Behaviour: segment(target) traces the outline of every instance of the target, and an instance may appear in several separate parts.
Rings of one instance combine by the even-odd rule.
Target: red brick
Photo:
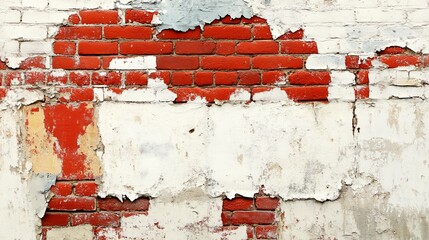
[[[243,18],[242,22],[245,24],[260,23],[266,23],[268,22],[264,19],[256,16],[252,17],[250,19],[246,18]]]
[[[369,74],[368,70],[362,70],[358,72],[357,77],[357,83],[360,84],[369,84]]]
[[[6,86],[16,85],[20,85],[24,83],[24,79],[23,78],[25,75],[20,72],[7,72],[5,76],[4,82]]]
[[[104,27],[104,34],[105,38],[110,39],[150,39],[152,38],[153,30],[151,27],[141,26],[108,26]]]
[[[76,53],[76,44],[73,42],[55,42],[53,46],[53,49],[55,54],[72,55]]]
[[[246,210],[250,210],[254,208],[254,203],[252,198],[248,198],[238,197],[230,200],[228,199],[224,199],[223,202],[223,210],[226,211]]]
[[[231,55],[235,53],[235,42],[229,41],[220,41],[218,42],[217,43],[216,50],[216,54],[221,55]]]
[[[372,62],[371,64],[372,59],[370,58],[364,59],[360,59],[360,57],[355,55],[347,55],[346,58],[346,67],[349,69],[357,69],[359,68],[364,69],[368,69],[372,67]]]
[[[93,88],[61,88],[60,91],[61,94],[59,100],[61,102],[76,102],[89,101],[93,101],[94,97],[94,92]]]
[[[42,84],[46,83],[46,73],[42,72],[26,72],[25,75],[25,83],[27,84],[31,84],[33,85],[38,84]]]
[[[72,194],[72,187],[70,183],[64,182],[57,182],[55,185],[50,188],[50,191],[54,194],[58,196],[67,196]]]
[[[116,214],[112,213],[102,212],[103,213],[97,212],[99,213],[90,213],[74,214],[73,213],[71,222],[72,226],[80,225],[85,224],[89,224],[93,226],[115,227],[118,227],[119,225],[120,216]]]
[[[47,79],[48,83],[57,83],[66,84],[68,81],[68,76],[66,72],[60,74],[55,72],[50,72]]]
[[[154,15],[158,13],[154,12],[151,12],[143,10],[127,9],[125,13],[125,17],[126,23],[135,22],[145,24],[149,24],[152,22],[153,18]]]
[[[349,69],[355,69],[359,68],[359,63],[360,59],[359,56],[353,55],[347,55],[345,59],[346,67]]]
[[[356,86],[355,89],[355,95],[356,99],[368,99],[370,95],[370,91],[369,86]]]
[[[0,60],[0,70],[6,70],[7,68],[7,67],[6,63]]]
[[[122,42],[124,43],[120,43],[120,53],[123,54],[171,54],[173,51],[173,44],[170,42]]]
[[[229,15],[225,16],[225,17],[221,19],[221,22],[225,24],[237,24],[241,23],[241,18],[233,18]]]
[[[379,55],[394,54],[400,54],[405,53],[406,49],[401,47],[395,46],[391,46],[393,47],[388,47],[381,51],[377,52]]]
[[[256,207],[257,209],[268,210],[274,210],[278,207],[279,203],[279,199],[278,198],[264,197],[257,197],[256,200]]]
[[[232,26],[206,26],[204,30],[203,35],[205,38],[220,39],[232,39],[243,40],[250,39],[251,37],[251,30],[249,26],[236,26],[230,25]]]
[[[115,198],[107,198],[105,199],[98,199],[98,205],[100,209],[100,210],[111,211],[147,211],[149,207],[149,200],[145,198],[141,198],[137,199],[132,202],[128,200],[125,200],[122,202]]]
[[[425,67],[429,66],[429,55],[424,55],[423,58],[423,63],[424,67]]]
[[[330,83],[331,79],[329,72],[313,72],[303,71],[299,71],[291,74],[288,79],[289,79],[289,83],[295,85],[326,85]]]
[[[83,10],[85,11],[80,11],[81,23],[84,24],[115,24],[119,22],[119,18],[118,11],[116,10]]]
[[[318,50],[316,42],[312,41],[304,42],[306,41],[285,41],[281,43],[281,51],[282,53],[291,54],[313,54],[318,53]]]
[[[290,31],[277,38],[277,40],[285,40],[298,39],[302,39],[304,36],[304,31],[301,29],[298,30],[294,32],[292,32]]]
[[[57,56],[52,58],[52,65],[54,69],[63,69],[70,70],[74,69],[91,70],[95,70],[99,69],[101,64],[99,58],[94,56],[83,56],[78,58],[70,57],[63,57]]]
[[[192,101],[199,97],[206,99],[206,101],[212,103],[215,99],[221,101],[225,101],[229,100],[231,94],[232,94],[238,89],[236,88],[209,88],[211,89],[205,88],[206,89],[198,88],[176,88],[178,89],[174,89],[174,91],[177,95],[176,102],[183,102]],[[247,89],[243,89],[247,91],[249,90]]]
[[[125,84],[128,85],[147,85],[148,81],[148,76],[146,72],[138,71],[134,71],[130,72],[127,72],[125,76]]]
[[[277,42],[271,41],[257,41],[255,42],[242,42],[237,45],[236,53],[240,54],[274,54],[279,52],[279,45]]]
[[[100,27],[77,27],[73,26],[71,27],[65,26],[67,27],[60,27],[59,31],[55,37],[55,39],[66,40],[76,40],[80,39],[91,40],[97,40],[101,39],[102,35],[102,28]]]
[[[119,85],[121,84],[122,74],[119,72],[93,72],[92,75],[92,84],[95,85]]]
[[[270,224],[274,223],[275,219],[275,217],[274,212],[256,211],[234,211],[232,217],[232,224],[234,225],[249,224]]]
[[[6,97],[7,91],[5,88],[0,88],[0,100],[4,99]]]
[[[267,71],[269,72],[264,72],[262,75],[262,84],[266,85],[275,84],[278,82],[285,81],[286,77],[285,78],[285,73],[280,71]]]
[[[79,42],[79,54],[82,55],[108,55],[117,54],[118,52],[118,43],[116,42]]]
[[[189,30],[185,32],[182,32],[169,29],[164,30],[157,34],[157,38],[160,39],[200,39],[201,35],[201,30],[198,26],[197,28],[193,30]]]
[[[69,220],[70,217],[68,213],[48,213],[50,212],[46,213],[42,219],[42,226],[68,226]]]
[[[195,84],[198,86],[203,86],[212,85],[213,83],[213,79],[214,75],[213,72],[196,72],[194,78]]]
[[[73,14],[69,16],[68,21],[71,24],[75,24],[75,25],[80,23],[81,21],[80,16],[77,14]]]
[[[174,72],[173,71],[171,84],[174,86],[178,86],[191,85],[193,84],[193,76],[192,72]]]
[[[232,213],[231,212],[223,211],[221,215],[221,219],[222,219],[223,226],[226,226],[231,224]]]
[[[207,41],[184,41],[182,42],[176,42],[175,49],[176,54],[213,54],[216,48],[216,44],[215,42]]]
[[[87,72],[82,72],[78,71],[80,72],[71,72],[69,75],[70,82],[71,84],[75,84],[79,86],[90,85],[90,74]]]
[[[75,186],[74,191],[75,195],[82,196],[96,196],[97,194],[97,184],[94,182],[78,182]]]
[[[199,58],[196,56],[158,56],[156,57],[157,61],[157,69],[162,70],[194,70],[199,68]]]
[[[170,73],[171,72],[165,71],[156,71],[158,72],[153,72],[149,74],[149,78],[152,79],[159,79],[163,80],[166,85],[169,85],[170,83],[170,78],[171,80]]]
[[[277,226],[256,226],[255,229],[256,234],[256,238],[261,239],[273,239],[277,238]]]
[[[216,72],[215,75],[215,81],[216,85],[236,85],[238,82],[238,73],[236,72]]]
[[[257,56],[253,58],[253,67],[259,69],[299,69],[303,67],[303,59],[299,57],[289,56]]]
[[[316,87],[295,87],[285,88],[283,89],[287,94],[289,98],[295,101],[313,101],[320,100],[318,101],[327,100],[328,96],[328,87],[326,86],[318,87],[314,86]]]
[[[253,37],[255,40],[266,39],[273,39],[273,38],[270,27],[267,25],[256,25],[258,26],[254,26],[252,30],[253,36]]]
[[[96,209],[96,203],[95,198],[79,197],[53,197],[48,204],[48,209],[52,210],[73,211],[92,211]]]
[[[247,238],[250,239],[254,239],[254,234],[255,236],[254,231],[254,227],[252,226],[247,226],[246,230]]]
[[[36,56],[34,57],[29,57],[25,59],[25,60],[21,62],[19,68],[22,69],[29,69],[38,68],[45,69],[46,67],[46,57]]]
[[[405,66],[417,66],[421,65],[422,61],[420,56],[410,55],[391,55],[389,56],[383,56],[379,58],[382,63],[386,64],[389,68],[393,68]]]
[[[239,84],[244,85],[259,85],[261,81],[261,76],[259,72],[251,72],[247,71],[245,72],[239,72]]]
[[[202,68],[204,69],[219,70],[243,70],[250,69],[250,59],[249,57],[241,56],[208,56],[202,58]]]

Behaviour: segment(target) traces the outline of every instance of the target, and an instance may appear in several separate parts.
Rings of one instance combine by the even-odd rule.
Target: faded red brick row
[[[70,217],[70,214],[68,213],[55,213],[47,212],[42,219],[42,226],[68,226]]]
[[[361,60],[359,56],[353,55],[349,55],[347,56],[346,57],[346,67],[349,69],[368,69],[372,67],[372,58],[369,58]]]
[[[122,73],[120,72],[93,72],[91,77],[93,86],[94,85],[101,85],[116,86],[121,84],[122,78]]]
[[[100,210],[109,211],[147,211],[149,208],[149,199],[143,198],[136,199],[136,200],[132,202],[128,200],[125,200],[122,202],[115,198],[107,198],[103,199],[99,198],[98,201],[98,206]]]
[[[60,41],[56,41],[53,46],[53,50],[55,54],[70,55],[74,55],[76,52],[76,45],[74,42]]]
[[[71,223],[73,226],[85,224],[89,224],[93,226],[115,227],[119,226],[120,217],[118,214],[106,212],[99,212],[95,213],[89,213],[73,214],[72,216]]]
[[[250,92],[250,89],[246,88],[222,88],[183,88],[169,89],[177,94],[175,102],[180,103],[192,101],[199,97],[204,99],[208,102],[214,102],[215,100],[224,101],[228,101],[233,93],[238,90],[242,90]]]
[[[82,24],[116,24],[119,22],[119,18],[118,11],[116,10],[85,10],[79,12]]]
[[[329,72],[314,72],[302,71],[298,71],[291,74],[288,79],[290,84],[297,85],[326,85],[330,83],[331,79]]]
[[[55,37],[55,39],[62,40],[79,40],[77,39],[86,40],[100,40],[102,37],[102,27],[100,26],[90,26],[92,27],[86,26],[82,26],[78,27],[74,26],[67,26],[65,27],[60,27],[59,31]]]
[[[52,67],[55,69],[60,69],[71,70],[75,69],[88,70],[96,70],[100,68],[101,66],[101,62],[99,57],[93,56],[70,57],[69,57],[56,56],[52,58]]]
[[[256,205],[256,208],[262,210],[276,210],[279,205],[279,200],[278,198],[264,197],[257,197],[255,201]]]
[[[154,15],[158,14],[157,13],[143,10],[129,9],[128,8],[125,12],[125,19],[126,23],[136,23],[149,24],[152,22]]]
[[[48,208],[49,210],[70,211],[94,211],[96,208],[96,199],[94,198],[82,197],[53,197],[48,204]]]
[[[260,69],[299,69],[303,68],[303,60],[301,57],[289,56],[276,56],[272,55],[274,56],[255,56],[252,60],[253,68]]]
[[[175,50],[176,54],[212,54],[215,52],[216,48],[216,43],[212,41],[178,41],[175,46]]]
[[[74,102],[93,101],[94,99],[94,92],[93,88],[61,88],[59,92],[60,92],[60,94],[59,101],[64,103],[69,102]]]
[[[194,70],[199,68],[199,57],[195,56],[158,56],[156,57],[157,63],[157,69],[162,70]]]
[[[79,182],[75,184],[74,191],[75,195],[80,196],[96,196],[97,194],[97,184],[94,182]]]
[[[369,86],[356,86],[355,89],[355,95],[356,99],[368,99],[370,96],[370,90]]]
[[[380,61],[385,64],[390,68],[394,68],[408,66],[421,66],[423,61],[422,60],[421,56],[411,55],[387,55],[379,58]]]
[[[278,237],[277,232],[278,227],[277,226],[273,226],[269,225],[267,226],[256,226],[255,228],[256,238],[261,239],[275,239]]]
[[[281,43],[281,53],[288,54],[314,54],[318,53],[318,50],[316,42],[312,41],[307,42],[303,41],[285,41]]]
[[[328,86],[309,86],[305,87],[294,87],[280,88],[284,91],[285,91],[289,99],[296,101],[324,101],[328,99]],[[270,87],[256,87],[252,89],[252,95],[263,92],[268,91],[270,91],[274,88]]]
[[[275,220],[275,213],[270,211],[234,211],[236,212],[232,212],[231,218],[231,222],[233,225],[250,224],[259,224],[263,225],[268,224],[273,224]]]

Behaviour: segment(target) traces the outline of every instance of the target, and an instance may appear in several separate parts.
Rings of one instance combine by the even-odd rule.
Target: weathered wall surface
[[[270,239],[429,239],[428,204],[428,119],[428,13],[426,0],[394,1],[375,0],[345,1],[223,0],[219,1],[127,0],[4,0],[0,6],[0,125],[0,189],[2,193],[0,239]]]

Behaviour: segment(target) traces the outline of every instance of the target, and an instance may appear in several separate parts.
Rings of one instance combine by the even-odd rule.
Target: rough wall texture
[[[195,1],[187,0],[90,0],[4,0],[0,6],[0,125],[0,189],[3,195],[0,207],[0,239],[256,239],[429,239],[428,202],[429,148],[426,137],[429,133],[428,96],[428,2],[424,0],[394,1],[374,0],[348,1],[342,0],[272,1],[250,0]]]

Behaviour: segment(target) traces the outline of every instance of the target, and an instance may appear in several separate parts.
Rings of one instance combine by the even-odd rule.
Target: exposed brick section
[[[50,210],[71,211],[94,211],[96,208],[96,203],[95,198],[79,197],[55,197],[50,200],[50,201],[48,205],[48,209]]]
[[[223,210],[226,211],[245,210],[250,210],[254,208],[254,202],[252,198],[246,198],[238,197],[231,200],[225,199],[223,202]]]
[[[105,38],[110,39],[150,39],[152,38],[153,30],[151,27],[143,26],[108,26],[104,27],[104,34]]]
[[[279,45],[277,42],[273,41],[262,41],[258,42],[243,42],[238,44],[237,46],[237,50],[236,50],[238,54],[274,54],[279,52]]]
[[[200,28],[197,28],[193,30],[189,30],[185,32],[178,32],[173,30],[169,30],[169,29],[161,31],[157,36],[158,39],[199,39],[201,35],[201,31]]]
[[[140,198],[132,202],[128,200],[125,200],[122,202],[115,198],[107,198],[105,199],[98,199],[98,206],[100,210],[109,211],[147,211],[149,207],[149,200],[145,198]]]
[[[122,42],[124,43],[120,43],[120,53],[123,54],[146,55],[169,54],[173,53],[173,44],[170,42]]]
[[[390,68],[394,68],[406,66],[417,66],[421,65],[422,61],[420,56],[418,56],[412,55],[414,56],[406,55],[393,55],[389,56],[383,56],[379,58],[381,62],[385,64]]]
[[[46,213],[42,219],[42,226],[68,226],[70,217],[71,216],[67,213]]]
[[[326,85],[330,83],[331,78],[329,72],[314,72],[302,71],[298,71],[290,75],[288,79],[290,84],[299,85]]]
[[[78,47],[79,49],[79,54],[84,55],[105,55],[118,54],[118,43],[116,42],[87,42],[83,41],[85,42],[80,42]]]
[[[100,40],[102,36],[102,27],[100,26],[92,27],[94,26],[88,27],[82,27],[84,26],[77,27],[73,26],[71,27],[60,27],[59,31],[55,37],[55,39],[70,40],[76,40],[80,39],[87,40]]]
[[[275,210],[279,205],[279,200],[278,198],[262,197],[257,197],[256,200],[256,207],[257,209],[266,210]]]
[[[72,217],[71,224],[74,226],[84,224],[89,224],[93,226],[115,227],[118,227],[119,225],[120,216],[118,214],[105,212],[100,212],[98,213],[91,213],[73,214]]]
[[[87,10],[83,11],[79,11],[81,12],[79,14],[81,19],[81,23],[86,24],[115,24],[119,22],[119,18],[118,11],[116,10],[102,10],[104,11],[96,10]]]
[[[72,55],[76,53],[76,44],[73,42],[55,42],[53,48],[55,54],[68,55]]]
[[[230,56],[224,57],[218,56],[214,56],[212,57],[203,57],[202,60],[202,68],[204,69],[215,70],[243,70],[250,69],[250,57],[238,56]]]
[[[154,12],[144,11],[146,10],[127,9],[125,13],[125,20],[127,23],[131,23],[136,22],[134,23],[150,24],[152,21],[155,14],[158,14]]]
[[[203,41],[184,41],[182,42],[176,42],[175,48],[176,54],[213,54],[216,48],[216,44],[215,42],[207,41],[201,42]]]
[[[231,217],[231,221],[233,225],[250,224],[273,224],[275,220],[275,216],[274,212],[254,211],[235,211]]]
[[[199,59],[198,57],[178,56],[158,56],[157,59],[157,68],[161,70],[194,70],[199,68]]]
[[[127,72],[125,78],[125,84],[128,85],[147,85],[148,81],[148,77],[147,73],[138,71],[135,71],[131,72]]]
[[[281,51],[282,53],[291,54],[313,54],[318,53],[317,45],[316,42],[293,41],[292,41],[285,41],[281,43]]]
[[[94,182],[79,182],[75,185],[74,192],[75,194],[79,196],[96,196],[97,192],[97,184]]]
[[[251,37],[251,31],[250,27],[246,26],[207,26],[204,30],[203,35],[205,38],[220,39],[232,39],[243,40],[250,39]]]
[[[96,70],[100,68],[101,64],[100,59],[99,57],[85,56],[74,58],[76,57],[62,57],[58,56],[52,58],[52,67],[55,69],[62,69],[71,70],[75,69],[90,70]]]
[[[193,81],[193,76],[192,72],[174,72],[172,75],[172,79],[171,84],[174,86],[181,86],[192,85]]]
[[[67,196],[72,194],[72,186],[70,183],[64,182],[59,182],[52,186],[50,190],[53,194],[60,196]]]
[[[261,239],[273,239],[277,238],[277,226],[256,226],[255,230],[256,232],[256,238]]]
[[[257,56],[253,58],[253,67],[259,69],[301,69],[303,66],[303,59],[299,57],[287,56]]]

